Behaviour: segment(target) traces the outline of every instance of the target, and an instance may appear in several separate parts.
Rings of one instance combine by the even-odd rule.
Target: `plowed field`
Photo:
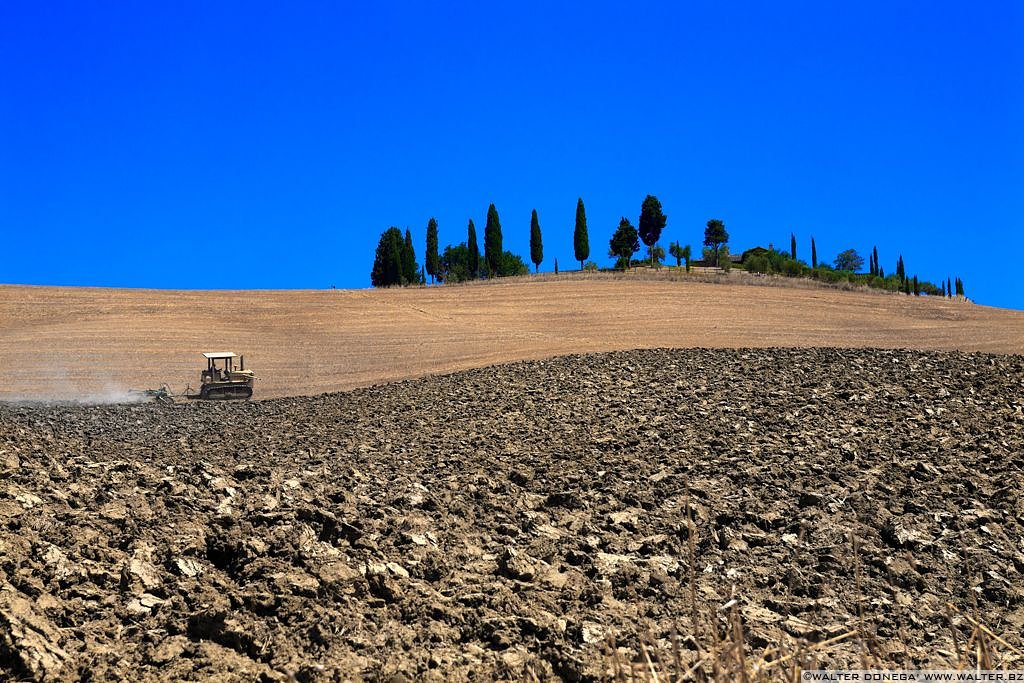
[[[0,679],[67,680],[594,680],[632,672],[698,671],[732,680],[723,662],[782,677],[793,665],[955,667],[974,657],[1023,669],[1024,593],[1024,359],[1018,356],[866,350],[641,350],[508,364],[333,394],[233,404],[0,407]],[[937,343],[943,330],[962,329],[977,309],[942,305],[888,320]],[[574,318],[585,305],[549,300],[551,319],[563,311],[567,322],[546,332],[565,341],[590,328]],[[357,294],[303,294],[331,309]],[[650,311],[658,335],[697,323],[659,321]],[[539,351],[537,339],[523,336],[492,352],[510,352],[519,342]],[[625,302],[639,330],[648,307]],[[468,334],[475,345],[496,334],[484,325]],[[854,329],[838,322],[817,342]],[[783,339],[806,322],[777,326]],[[862,297],[865,317],[882,300]],[[858,340],[876,339],[877,327],[866,326]],[[702,330],[726,323],[702,317]],[[295,348],[316,336],[296,333]]]

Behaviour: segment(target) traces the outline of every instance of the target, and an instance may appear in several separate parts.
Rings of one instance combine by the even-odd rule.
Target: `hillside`
[[[0,399],[117,397],[124,389],[156,387],[165,382],[177,391],[197,383],[202,350],[235,350],[259,376],[256,398],[317,394],[428,374],[571,353],[662,347],[867,347],[1019,353],[1024,347],[1024,313],[951,301],[879,293],[793,288],[570,276],[559,280],[526,278],[468,286],[378,290],[266,291],[180,291],[0,286]]]

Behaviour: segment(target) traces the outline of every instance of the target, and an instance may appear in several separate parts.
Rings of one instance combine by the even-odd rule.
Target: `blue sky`
[[[441,244],[462,242],[469,217],[482,230],[489,202],[499,209],[506,247],[528,258],[530,211],[537,208],[545,242],[544,270],[572,267],[572,230],[577,196],[586,202],[593,257],[605,265],[608,239],[623,214],[635,222],[645,194],[658,195],[669,218],[662,244],[678,239],[698,250],[707,218],[724,219],[734,252],[769,241],[785,248],[793,231],[806,258],[812,234],[822,260],[852,246],[865,256],[877,244],[882,267],[891,272],[901,252],[909,273],[931,280],[961,275],[970,296],[980,303],[1024,309],[1024,282],[1015,265],[1024,247],[1024,7],[1021,3],[873,2],[493,3],[44,3],[10,1],[0,7],[0,256],[0,282],[180,288],[278,288],[367,287],[377,237],[390,225],[411,228],[421,262],[427,219],[439,219]],[[207,268],[211,254],[230,254],[232,268]]]

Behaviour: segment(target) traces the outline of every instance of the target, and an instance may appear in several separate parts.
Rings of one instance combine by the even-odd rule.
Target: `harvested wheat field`
[[[946,300],[865,291],[707,283],[694,276],[678,281],[639,274],[631,278],[595,277],[526,278],[467,286],[381,290],[201,292],[0,286],[0,400],[117,397],[128,388],[156,388],[165,382],[177,392],[197,385],[202,351],[229,350],[245,354],[247,365],[258,373],[255,398],[316,394],[509,361],[550,357],[563,354],[661,347],[869,347],[1021,353],[1024,349],[1024,313]],[[771,281],[733,272],[724,282]]]
[[[1024,667],[1024,505],[1020,484],[1024,471],[1024,357],[911,351],[810,349],[676,350],[581,355],[501,365],[333,394],[252,402],[86,406],[0,404],[0,678],[39,680],[680,680],[682,673],[717,680],[792,680],[794,666],[957,667],[974,664]]]

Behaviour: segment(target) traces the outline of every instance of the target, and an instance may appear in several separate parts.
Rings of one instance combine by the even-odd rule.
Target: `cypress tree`
[[[470,280],[479,277],[480,265],[480,254],[477,241],[475,226],[473,220],[469,218],[468,227],[467,247],[468,253],[468,263]]]
[[[502,237],[500,221],[495,205],[491,203],[488,208],[484,239],[485,239],[484,254],[489,277],[496,276],[499,271],[499,266],[502,255]]]
[[[912,291],[915,296],[920,296],[920,291],[918,277],[917,275],[914,275],[912,279]]]
[[[410,230],[407,227],[402,252],[402,266],[404,284],[411,284],[418,282],[419,276],[412,239]]]
[[[878,256],[877,245],[873,249],[873,254],[874,270],[873,275],[878,276],[880,275],[879,257]]]
[[[554,261],[554,274],[556,275],[559,273],[558,262],[557,258],[555,258]]]
[[[911,293],[911,283],[909,278],[904,278],[903,283],[903,292],[908,295],[912,294]]]
[[[797,244],[795,234],[791,232],[791,257],[794,261],[797,260]]]
[[[582,198],[578,198],[575,221],[574,238],[574,256],[576,260],[580,262],[580,268],[583,269],[584,262],[589,256],[589,239],[584,204]]]
[[[371,273],[371,282],[374,287],[385,287],[403,284],[403,272],[404,268],[403,261],[404,243],[401,232],[397,227],[391,227],[382,233],[376,250],[374,263]]]
[[[425,268],[426,273],[430,275],[432,284],[439,272],[440,259],[439,255],[438,234],[438,227],[436,219],[431,217],[428,222],[426,237],[426,245]]]
[[[947,298],[952,298],[953,294],[952,283],[951,279],[947,277],[946,282],[946,288]]]
[[[905,267],[902,255],[899,255],[896,267],[896,275],[900,280],[902,284],[906,279]]]
[[[688,244],[683,247],[681,251],[681,255],[685,261],[685,270],[688,274],[691,269],[691,253],[692,255],[691,245]]]
[[[542,236],[536,209],[532,210],[530,234],[530,246],[531,260],[535,266],[535,272],[539,272],[539,266],[543,259],[543,251]]]
[[[942,279],[941,284],[941,295],[944,299],[946,296],[946,281]]]
[[[811,248],[812,264],[812,268],[817,269],[817,262],[816,247],[814,238],[812,236],[811,241]]]

